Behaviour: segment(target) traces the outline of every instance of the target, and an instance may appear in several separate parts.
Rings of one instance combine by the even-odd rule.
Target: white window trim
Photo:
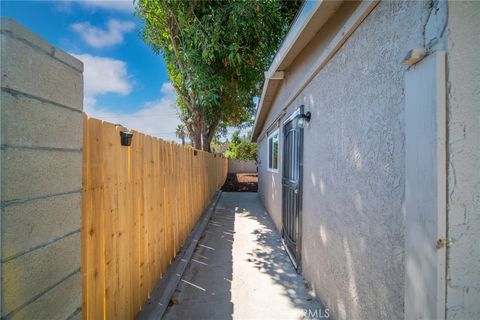
[[[279,172],[280,162],[280,139],[279,128],[277,128],[269,134],[268,133],[267,140],[267,171],[270,172],[277,173]],[[278,151],[277,158],[277,167],[276,169],[272,168],[270,168],[270,144],[269,142],[271,137],[275,135],[276,134],[278,134],[278,148],[277,153]]]
[[[295,111],[291,114],[283,121],[283,125],[284,125],[289,122],[300,114],[300,107],[302,106],[298,106]]]

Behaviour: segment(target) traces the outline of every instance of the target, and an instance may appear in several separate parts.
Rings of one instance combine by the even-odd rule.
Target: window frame
[[[275,173],[279,173],[280,161],[280,131],[278,127],[277,129],[273,130],[267,137],[267,171]],[[277,143],[277,168],[273,168],[273,148],[272,148],[270,143],[270,139],[273,139],[276,134],[278,136],[276,137]],[[270,156],[272,156],[272,167],[269,165],[271,165],[270,160]],[[272,141],[272,145],[273,147],[273,143]]]

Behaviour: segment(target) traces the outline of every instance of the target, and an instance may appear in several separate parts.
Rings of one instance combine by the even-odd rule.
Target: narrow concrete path
[[[202,236],[190,262],[177,288],[173,299],[174,303],[166,311],[164,319],[303,319],[305,310],[310,310],[310,315],[321,308],[320,304],[308,294],[301,276],[297,274],[282,246],[280,237],[271,219],[259,201],[256,193],[223,193],[219,202]]]

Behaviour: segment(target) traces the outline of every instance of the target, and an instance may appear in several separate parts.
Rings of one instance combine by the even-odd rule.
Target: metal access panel
[[[283,241],[289,255],[297,270],[299,269],[301,258],[301,216],[302,194],[302,177],[303,133],[303,129],[297,125],[297,119],[295,116],[284,122],[283,134],[284,138],[283,149],[282,195],[282,233]],[[304,110],[299,110],[301,114]]]

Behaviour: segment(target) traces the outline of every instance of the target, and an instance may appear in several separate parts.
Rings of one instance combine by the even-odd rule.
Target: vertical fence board
[[[88,255],[91,255],[91,247],[86,244],[90,244],[89,238],[89,229],[92,223],[91,224],[92,215],[87,215],[82,218],[81,224],[82,253],[81,260],[82,258],[81,271],[84,276],[82,277],[83,297],[82,306],[83,314],[89,315],[89,311],[88,307],[92,307],[86,302],[89,301],[92,294],[91,291],[92,287],[87,283],[91,276],[87,273],[87,269],[91,268],[91,260]],[[91,150],[89,149],[83,151],[83,169],[82,180],[84,185],[90,185],[90,180],[89,176],[90,168],[90,154]],[[84,186],[82,189],[82,212],[91,212],[93,207],[92,202],[92,196],[91,192],[87,192],[87,190]],[[84,113],[83,118],[83,126],[84,138],[90,145],[90,134],[91,130],[89,128],[90,123]]]
[[[225,159],[202,151],[196,151],[146,135],[134,131],[131,147],[120,146],[120,127],[84,116],[82,232],[83,319],[132,319],[139,310],[181,247],[213,195],[221,186],[225,180],[227,172],[227,163]]]

